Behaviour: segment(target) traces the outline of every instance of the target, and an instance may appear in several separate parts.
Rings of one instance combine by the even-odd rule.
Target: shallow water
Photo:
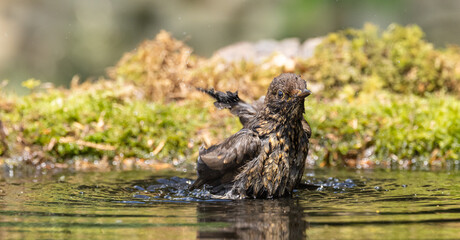
[[[460,239],[460,175],[456,172],[390,171],[355,171],[319,169],[306,171],[304,180],[321,187],[316,190],[297,190],[292,199],[266,200],[230,200],[214,199],[207,191],[196,191],[190,192],[186,189],[193,175],[176,172],[156,172],[142,171],[95,173],[64,173],[51,176],[0,178],[0,239],[185,239],[301,239],[305,238],[318,239]]]

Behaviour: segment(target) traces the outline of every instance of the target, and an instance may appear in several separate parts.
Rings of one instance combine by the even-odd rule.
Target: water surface
[[[306,171],[304,180],[321,187],[316,190],[297,190],[292,199],[262,200],[233,200],[215,199],[206,191],[187,191],[192,174],[171,171],[159,172],[142,171],[93,173],[64,173],[48,176],[0,178],[0,239],[219,239],[399,239],[460,239],[460,175],[456,172],[392,171],[355,171],[319,169]]]

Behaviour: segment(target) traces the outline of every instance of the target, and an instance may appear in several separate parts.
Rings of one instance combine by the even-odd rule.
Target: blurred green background
[[[58,86],[67,86],[73,76],[78,75],[83,79],[104,75],[107,67],[115,65],[124,53],[133,49],[145,39],[151,39],[162,29],[171,32],[175,38],[185,41],[198,55],[211,56],[213,52],[224,46],[240,41],[255,41],[268,38],[279,39],[294,37],[304,40],[311,37],[322,36],[330,32],[350,27],[361,28],[365,22],[371,22],[385,29],[390,23],[409,24],[418,24],[426,33],[426,38],[438,47],[442,47],[448,44],[460,44],[460,1],[452,0],[437,1],[423,0],[388,0],[384,1],[372,0],[316,0],[312,1],[300,0],[235,0],[231,1],[217,0],[133,0],[129,1],[113,0],[59,0],[1,0],[0,5],[0,80],[9,79],[8,89],[18,93],[27,92],[21,86],[21,82],[32,77],[45,82],[51,82]]]

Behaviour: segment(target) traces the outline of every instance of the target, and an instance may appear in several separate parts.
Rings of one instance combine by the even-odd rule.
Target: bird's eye
[[[280,89],[278,92],[278,96],[281,97],[283,97],[283,93]]]

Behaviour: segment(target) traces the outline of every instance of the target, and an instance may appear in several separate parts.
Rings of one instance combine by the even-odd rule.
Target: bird
[[[192,190],[207,185],[211,187],[211,192],[222,194],[229,198],[278,198],[292,195],[294,188],[299,184],[303,174],[308,153],[309,138],[311,137],[311,127],[304,118],[305,108],[305,98],[310,95],[311,91],[307,89],[307,82],[297,75],[292,73],[283,73],[273,79],[269,86],[266,95],[249,104],[239,98],[238,91],[234,92],[228,91],[224,92],[199,88],[199,90],[209,95],[215,99],[214,105],[220,109],[229,109],[233,115],[238,116],[243,126],[240,130],[220,143],[206,148],[202,146],[199,150],[196,168],[198,179],[188,188]]]

